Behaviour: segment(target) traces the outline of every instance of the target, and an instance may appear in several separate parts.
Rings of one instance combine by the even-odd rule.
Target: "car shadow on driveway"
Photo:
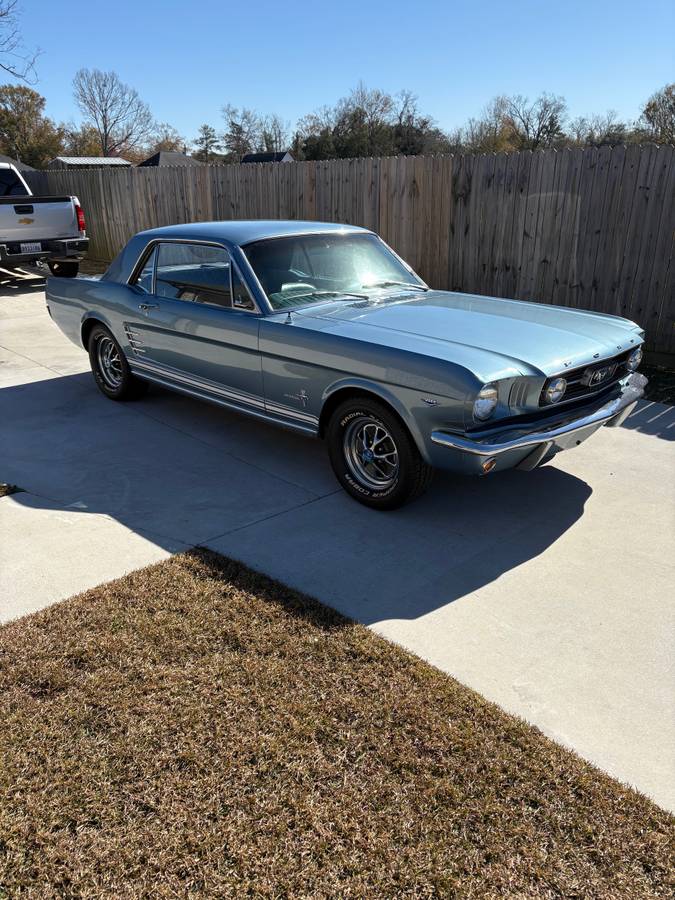
[[[415,618],[481,587],[545,551],[581,517],[591,489],[584,481],[550,465],[530,473],[508,472],[481,479],[455,478],[439,472],[428,493],[414,504],[392,513],[371,512],[342,493],[330,470],[323,444],[167,391],[152,388],[144,400],[125,404],[107,401],[95,387],[89,372],[41,380],[0,390],[0,415],[2,423],[0,479],[20,486],[26,492],[12,497],[14,503],[80,518],[96,512],[169,552],[201,544],[224,553],[336,606],[342,612],[367,623],[393,618]],[[125,544],[122,535],[117,553],[124,562]]]

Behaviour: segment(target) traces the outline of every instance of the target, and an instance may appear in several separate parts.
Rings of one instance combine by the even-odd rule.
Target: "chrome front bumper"
[[[603,425],[614,427],[621,425],[631,413],[642,396],[647,383],[646,377],[636,373],[628,377],[621,394],[590,414],[544,429],[529,432],[522,429],[513,429],[509,432],[475,440],[459,435],[438,430],[431,433],[431,443],[474,457],[480,464],[481,458],[492,458],[509,457],[509,464],[504,467],[534,468],[546,457],[558,451],[582,442]]]

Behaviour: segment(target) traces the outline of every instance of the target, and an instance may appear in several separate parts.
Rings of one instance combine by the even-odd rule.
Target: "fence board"
[[[135,231],[165,224],[213,219],[284,218],[348,222],[374,229],[434,287],[581,307],[629,316],[646,328],[648,350],[675,355],[675,258],[675,146],[631,145],[624,147],[473,156],[401,157],[257,165],[28,172],[25,177],[35,194],[76,194],[86,210],[91,258],[109,262]]]

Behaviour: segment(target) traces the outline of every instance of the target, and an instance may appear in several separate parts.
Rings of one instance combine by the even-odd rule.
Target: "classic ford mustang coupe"
[[[175,225],[136,234],[101,277],[49,278],[46,301],[52,318],[70,339],[87,349],[99,389],[111,400],[135,399],[150,382],[324,439],[336,477],[350,496],[375,509],[393,509],[421,494],[435,468],[480,475],[516,467],[530,471],[563,450],[578,445],[603,425],[621,425],[642,395],[647,380],[636,372],[642,357],[643,330],[623,318],[548,305],[433,290],[373,232],[352,226],[294,221],[233,221]]]

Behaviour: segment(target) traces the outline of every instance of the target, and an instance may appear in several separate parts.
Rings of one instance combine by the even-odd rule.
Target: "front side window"
[[[374,234],[334,234],[301,235],[260,241],[248,245],[243,249],[272,306],[277,309],[302,305],[327,297],[353,293],[370,295],[394,285],[421,286],[421,282]]]
[[[230,255],[224,248],[207,245],[184,243],[159,243],[155,279],[155,294],[160,297],[200,303],[207,303],[227,307],[232,307],[232,298],[230,282]]]

